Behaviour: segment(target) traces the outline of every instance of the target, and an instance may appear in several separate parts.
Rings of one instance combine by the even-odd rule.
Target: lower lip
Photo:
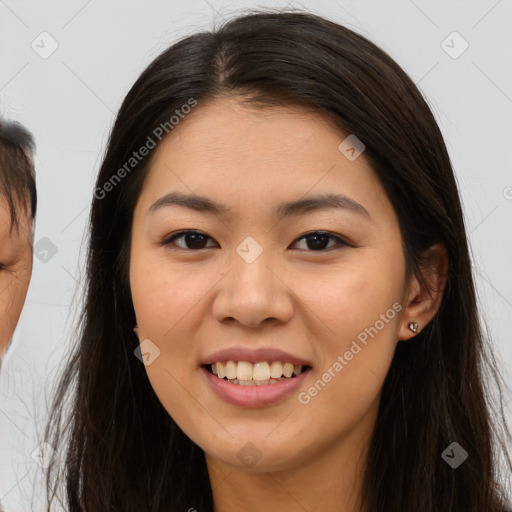
[[[275,404],[283,400],[288,397],[296,391],[307,377],[311,369],[310,368],[295,377],[272,384],[259,386],[255,385],[247,386],[237,384],[233,384],[212,374],[205,368],[201,366],[201,370],[217,395],[222,399],[230,404],[242,407],[262,407]]]

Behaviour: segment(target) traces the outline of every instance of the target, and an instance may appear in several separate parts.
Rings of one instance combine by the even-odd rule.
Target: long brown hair
[[[130,90],[119,111],[99,174],[91,214],[85,302],[76,346],[57,390],[46,441],[65,450],[62,466],[55,460],[48,474],[49,508],[59,482],[65,483],[65,508],[69,511],[144,511],[213,510],[212,495],[203,451],[183,433],[156,398],[144,368],[133,352],[139,343],[132,332],[135,318],[128,279],[130,236],[134,208],[150,164],[149,156],[106,191],[104,186],[151,134],[192,98],[200,103],[224,95],[235,95],[256,106],[297,105],[318,111],[365,143],[365,154],[386,190],[399,218],[408,270],[418,273],[425,250],[435,243],[445,244],[450,264],[442,305],[434,319],[411,343],[399,343],[383,388],[377,422],[370,448],[363,489],[364,511],[407,512],[498,512],[507,506],[497,478],[496,447],[505,451],[508,471],[512,467],[504,439],[511,437],[503,417],[495,419],[485,384],[488,372],[502,386],[496,364],[482,334],[463,216],[454,174],[443,138],[430,108],[410,78],[384,51],[362,36],[329,20],[304,12],[259,12],[237,17],[215,31],[197,33],[174,44],[151,63]],[[443,459],[442,452],[455,441],[470,455],[456,470]]]

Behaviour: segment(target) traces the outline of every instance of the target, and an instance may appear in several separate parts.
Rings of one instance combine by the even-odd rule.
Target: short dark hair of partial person
[[[0,118],[0,196],[5,198],[11,214],[11,229],[19,230],[20,218],[20,210],[29,213],[32,220],[36,217],[37,197],[33,156],[35,149],[35,143],[32,134],[18,122],[5,120]]]

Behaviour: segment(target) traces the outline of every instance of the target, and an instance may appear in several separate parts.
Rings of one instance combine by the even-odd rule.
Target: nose
[[[220,322],[238,323],[247,327],[256,328],[273,320],[277,323],[287,322],[293,317],[294,309],[293,294],[284,272],[262,255],[250,264],[236,254],[233,260],[233,266],[226,277],[219,282],[219,289],[212,306],[213,316]]]

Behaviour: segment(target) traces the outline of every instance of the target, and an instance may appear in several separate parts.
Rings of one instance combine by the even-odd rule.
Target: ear
[[[135,325],[133,329],[134,332],[137,337],[139,337],[139,329],[137,325]]]
[[[441,244],[436,244],[427,249],[422,258],[423,263],[420,269],[424,283],[423,285],[414,273],[411,277],[407,287],[407,296],[401,325],[398,334],[398,340],[408,340],[412,338],[422,330],[432,319],[440,308],[443,294],[446,284],[449,263],[445,247]],[[408,327],[410,323],[414,323],[418,324],[417,332],[414,332]]]

